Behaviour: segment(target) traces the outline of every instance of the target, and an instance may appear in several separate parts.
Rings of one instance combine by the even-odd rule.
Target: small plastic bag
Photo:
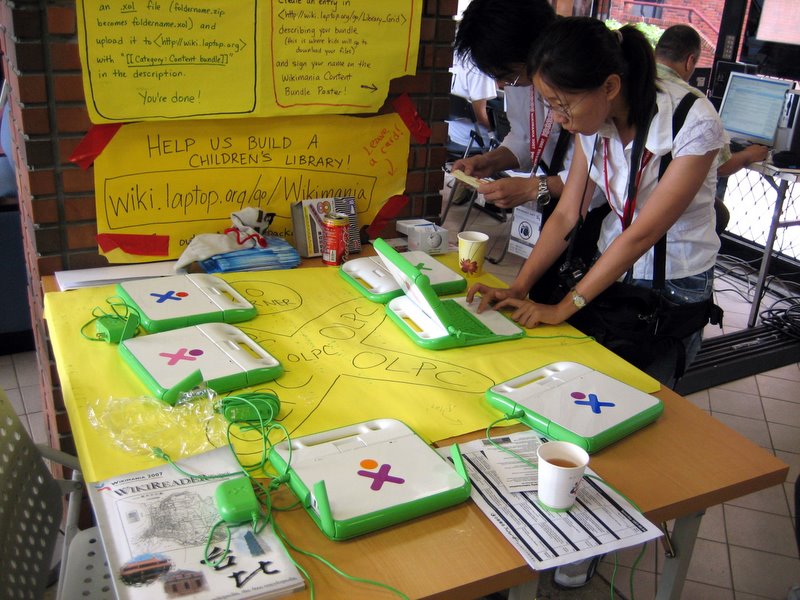
[[[181,396],[174,406],[152,397],[120,398],[97,399],[88,406],[89,421],[96,429],[109,437],[115,445],[128,452],[139,455],[151,455],[154,448],[159,448],[174,460],[204,452],[227,444],[226,432],[228,423],[215,409],[218,400],[215,392],[208,388],[199,388]]]

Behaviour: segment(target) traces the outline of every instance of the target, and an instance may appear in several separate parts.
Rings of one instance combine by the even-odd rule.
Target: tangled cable
[[[800,296],[791,296],[777,301],[771,306],[760,313],[760,317],[762,324],[778,331],[796,340],[800,340]]]

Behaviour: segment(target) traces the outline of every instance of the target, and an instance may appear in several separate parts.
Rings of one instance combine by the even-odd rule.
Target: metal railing
[[[776,190],[758,173],[751,170],[744,169],[729,177],[724,199],[725,205],[731,216],[727,229],[728,232],[750,241],[762,248],[766,243],[776,200]],[[777,230],[773,252],[800,261],[800,227],[782,227]],[[800,219],[800,185],[790,184],[787,190],[786,197],[783,207],[782,221],[794,221]]]
[[[623,13],[626,12],[628,5],[642,6],[673,10],[683,11],[687,11],[687,23],[693,23],[692,18],[694,14],[714,35],[714,39],[718,38],[719,32],[718,27],[709,22],[702,13],[693,7],[675,4],[665,4],[640,0],[623,0]]]

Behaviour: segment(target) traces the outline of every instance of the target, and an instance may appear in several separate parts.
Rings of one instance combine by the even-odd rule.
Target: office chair
[[[505,109],[504,94],[502,90],[498,90],[498,94],[496,98],[488,100],[487,105],[487,113],[495,135],[495,139],[500,143],[510,131],[510,124]]]
[[[478,122],[471,102],[466,98],[453,94],[449,94],[449,113],[448,120],[466,120],[473,124],[470,133],[470,141],[466,147],[457,144],[448,137],[448,141],[446,146],[448,153],[448,158],[455,160],[459,158],[465,158],[474,154],[482,153],[486,147],[486,143],[480,133],[478,126]]]
[[[5,599],[38,600],[44,596],[51,570],[51,564],[58,541],[59,528],[64,524],[64,540],[56,598],[68,600],[85,597],[95,599],[115,598],[104,550],[96,527],[78,532],[77,527],[82,491],[81,477],[77,458],[51,448],[34,444],[21,423],[5,392],[0,387],[0,545],[2,552],[0,559],[0,588]],[[54,478],[44,460],[54,461],[73,470],[72,480],[61,480]],[[64,509],[64,495],[69,497],[65,518]]]

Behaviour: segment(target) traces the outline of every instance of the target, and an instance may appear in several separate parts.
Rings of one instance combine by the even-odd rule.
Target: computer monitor
[[[785,80],[765,78],[736,72],[731,72],[720,109],[720,117],[725,129],[733,140],[762,144],[770,147],[774,145],[776,130],[784,104],[785,92],[793,87],[793,82]]]

